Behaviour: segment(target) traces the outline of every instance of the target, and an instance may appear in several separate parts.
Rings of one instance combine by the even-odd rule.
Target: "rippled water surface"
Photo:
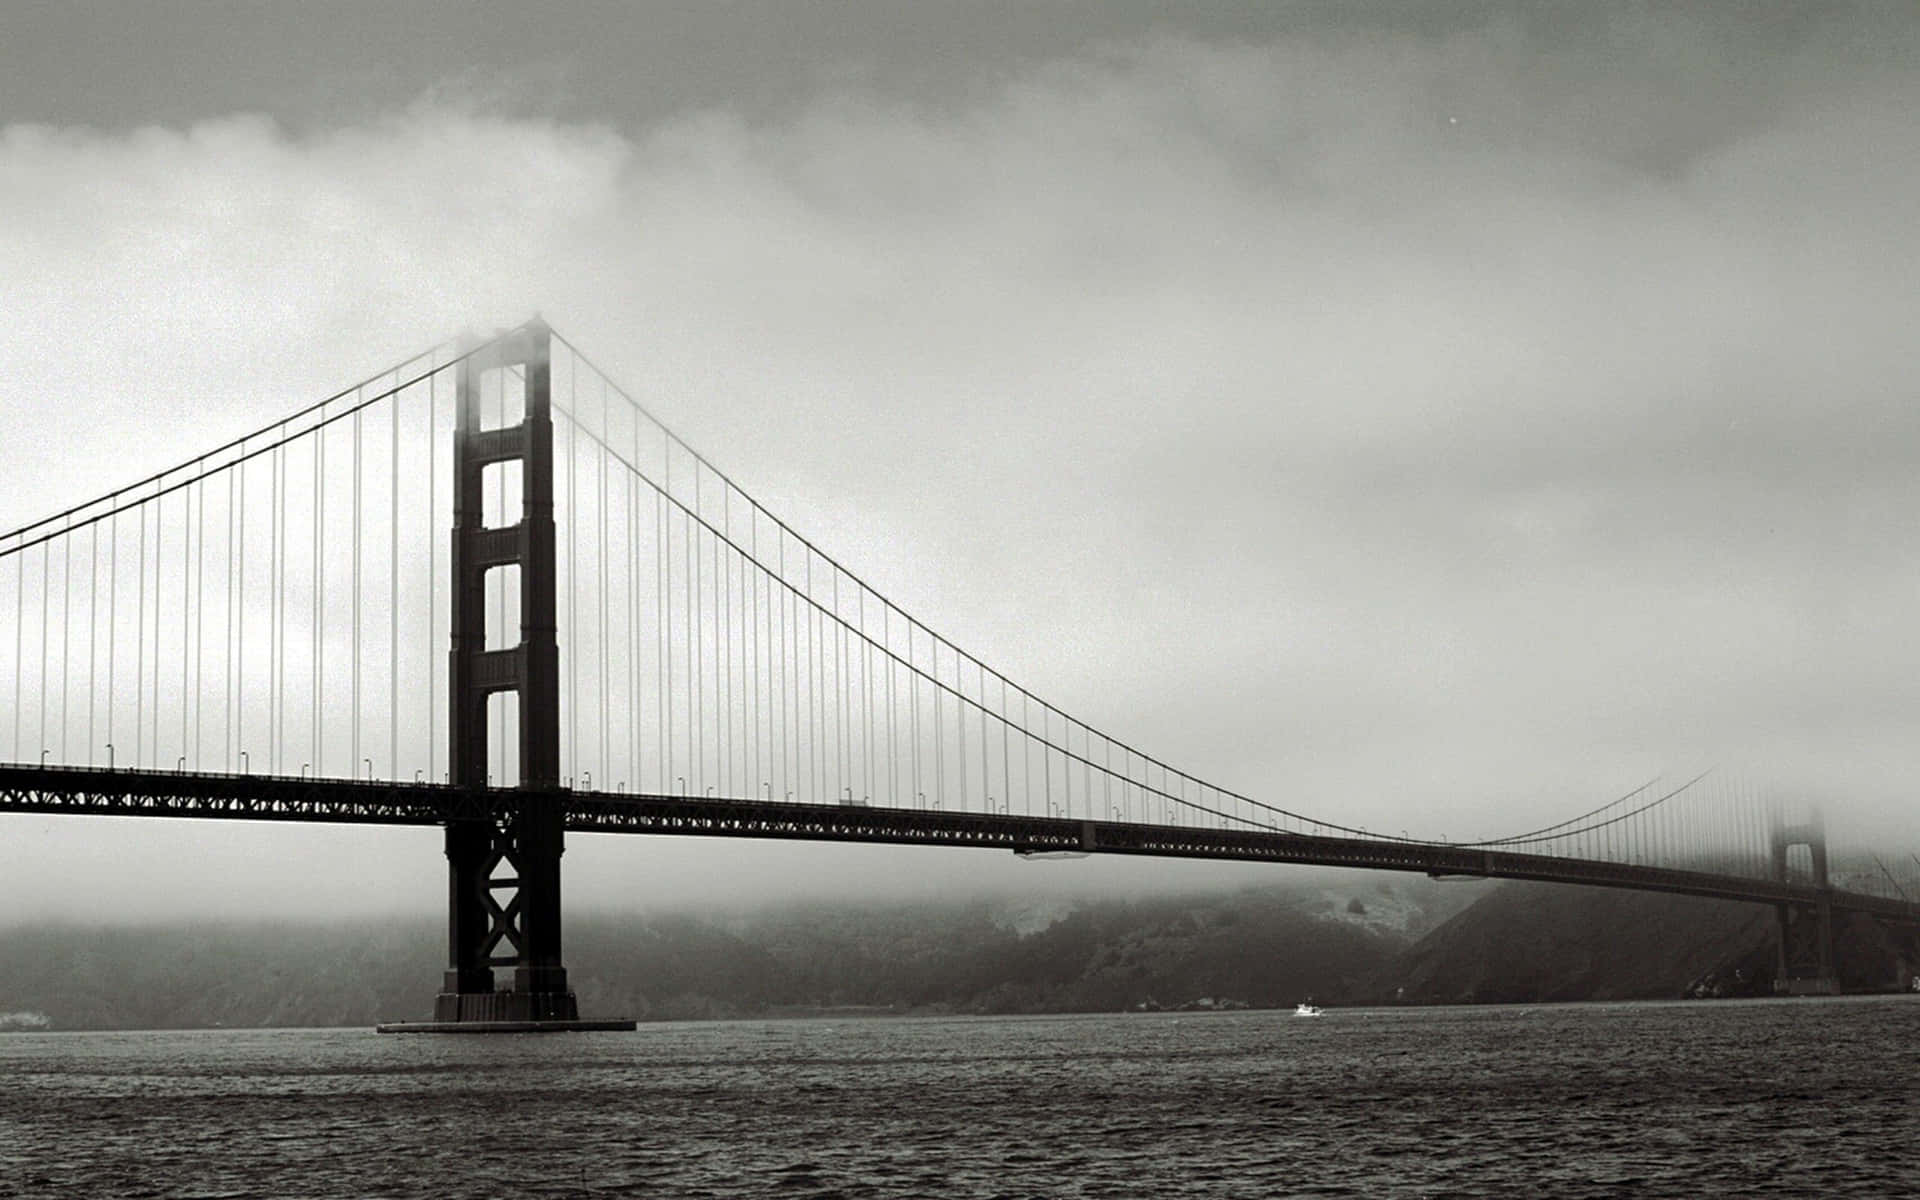
[[[1887,1196],[1919,1194],[1920,997],[1743,1003],[1334,1011],[1315,1021],[1281,1013],[985,1019],[872,1019],[642,1026],[638,1033],[488,1037],[380,1036],[362,1030],[0,1035],[0,1195],[97,1197],[492,1196],[1283,1196],[1672,1195]]]

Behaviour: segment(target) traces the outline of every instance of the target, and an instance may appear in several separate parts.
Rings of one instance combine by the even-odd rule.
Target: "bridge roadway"
[[[759,838],[992,848],[1028,853],[1092,853],[1290,863],[1609,886],[1750,902],[1810,904],[1824,898],[1835,908],[1920,925],[1920,904],[1797,882],[1415,841],[1338,837],[1254,829],[1216,829],[1024,815],[635,794],[563,789],[553,794],[567,809],[566,829],[580,832]],[[0,812],[137,817],[200,818],[425,826],[491,818],[528,798],[516,789],[455,789],[443,784],[0,764]]]

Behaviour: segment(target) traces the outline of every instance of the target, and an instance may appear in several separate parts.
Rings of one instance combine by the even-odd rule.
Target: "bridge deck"
[[[761,838],[989,848],[1026,852],[1074,852],[1290,863],[1609,886],[1762,903],[1810,903],[1825,897],[1834,908],[1920,924],[1920,904],[1842,890],[1823,891],[1809,884],[1692,870],[1528,854],[1455,845],[1231,828],[1218,829],[1007,814],[561,790],[553,794],[567,808],[566,828],[581,832]],[[458,789],[439,784],[198,773],[0,765],[0,812],[380,824],[425,826],[490,818],[525,798],[513,789]]]

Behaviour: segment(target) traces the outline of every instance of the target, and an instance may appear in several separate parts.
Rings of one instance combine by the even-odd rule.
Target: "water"
[[[906,1020],[868,1019],[642,1026],[638,1033],[493,1037],[378,1036],[362,1030],[0,1035],[0,1195],[96,1197],[940,1196],[969,1197],[1655,1195],[1891,1196],[1920,1185],[1920,1119],[1911,1100],[1920,1061],[1920,997],[1766,1002],[1332,1011],[1318,1020],[1277,1013]]]

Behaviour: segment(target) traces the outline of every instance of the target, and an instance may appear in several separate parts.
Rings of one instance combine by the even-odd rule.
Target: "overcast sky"
[[[0,19],[0,421],[7,459],[0,527],[10,528],[223,442],[461,330],[513,324],[537,310],[768,505],[899,604],[1041,696],[1200,775],[1280,805],[1374,827],[1464,839],[1547,823],[1666,773],[1718,763],[1908,831],[1920,704],[1920,363],[1920,8],[1731,4],[1704,14],[1637,5],[1185,4],[25,4]],[[0,817],[0,912],[434,910],[445,891],[435,832]],[[1232,883],[1268,877],[1250,869],[1131,863],[1042,867],[991,854],[575,837],[567,855],[570,903],[598,907],[828,892]]]

